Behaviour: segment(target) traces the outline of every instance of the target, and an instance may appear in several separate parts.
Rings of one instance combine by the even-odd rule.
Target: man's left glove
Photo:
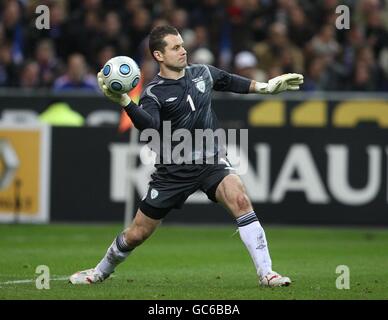
[[[299,86],[303,83],[303,75],[295,73],[288,73],[274,78],[269,80],[268,83],[264,83],[256,82],[255,86],[255,90],[257,93],[270,94],[276,94],[288,90],[294,91],[299,90]]]

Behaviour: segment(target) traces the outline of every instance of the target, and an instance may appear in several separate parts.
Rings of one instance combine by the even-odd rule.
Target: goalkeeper
[[[131,225],[116,237],[108,249],[105,255],[95,268],[78,272],[69,277],[72,284],[86,284],[104,281],[113,273],[117,265],[122,262],[155,231],[164,217],[174,208],[181,208],[186,199],[198,189],[206,193],[209,199],[226,207],[236,221],[241,239],[245,245],[253,261],[257,272],[259,284],[270,287],[287,286],[292,282],[289,278],[279,274],[273,270],[265,233],[252,206],[240,177],[234,173],[234,169],[222,153],[220,144],[214,144],[213,150],[196,149],[197,145],[190,151],[189,160],[205,160],[204,165],[196,162],[172,163],[165,151],[166,146],[162,144],[159,150],[154,150],[159,154],[160,162],[156,166],[156,171],[152,174],[148,192],[141,202]],[[176,29],[170,26],[161,26],[153,29],[150,34],[149,41],[150,52],[159,65],[160,71],[145,89],[139,102],[140,106],[133,103],[127,94],[116,94],[109,91],[103,82],[102,73],[98,73],[98,83],[105,96],[122,106],[138,130],[155,129],[163,136],[163,127],[167,121],[171,127],[171,132],[181,129],[186,129],[194,135],[195,129],[218,129],[217,118],[211,106],[211,90],[241,93],[275,94],[288,90],[298,90],[303,81],[303,76],[298,74],[285,74],[270,80],[266,83],[261,83],[232,74],[208,65],[187,65],[187,57],[182,38]],[[169,138],[172,147],[180,143]],[[217,163],[205,161],[219,157]],[[161,136],[159,141],[166,141]]]

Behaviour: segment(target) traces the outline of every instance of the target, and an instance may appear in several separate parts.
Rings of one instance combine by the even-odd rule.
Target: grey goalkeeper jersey
[[[209,65],[191,65],[185,68],[185,75],[177,80],[167,79],[157,75],[145,88],[140,98],[138,110],[127,111],[137,128],[142,130],[143,137],[152,132],[144,129],[153,129],[158,131],[160,143],[150,135],[151,140],[149,146],[158,154],[157,161],[165,164],[174,163],[192,163],[211,158],[221,153],[225,154],[225,143],[222,138],[222,133],[219,129],[217,117],[211,106],[212,90],[242,93],[248,93],[251,80],[221,70]],[[213,131],[213,138],[211,142],[212,135],[208,133]]]

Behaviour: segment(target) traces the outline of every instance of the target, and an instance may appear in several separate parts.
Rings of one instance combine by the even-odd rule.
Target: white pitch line
[[[36,281],[36,279],[26,279],[24,280],[16,280],[12,281],[0,282],[0,285],[16,284],[31,283]],[[69,277],[56,277],[54,278],[50,278],[50,281],[62,281],[69,280]]]

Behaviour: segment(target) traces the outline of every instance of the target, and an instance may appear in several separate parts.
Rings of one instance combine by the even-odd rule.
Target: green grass
[[[257,284],[257,278],[250,258],[238,235],[231,236],[235,231],[234,227],[207,227],[161,226],[155,234],[129,257],[126,262],[118,267],[113,277],[102,283],[90,286],[73,286],[64,281],[50,281],[50,290],[37,290],[34,281],[29,283],[3,283],[11,281],[36,278],[35,269],[38,265],[48,265],[52,278],[68,276],[76,271],[95,266],[113,239],[122,230],[120,225],[97,226],[81,225],[0,225],[0,299],[190,299],[384,299],[388,299],[388,288],[386,280],[388,276],[388,230],[376,229],[300,228],[290,227],[265,227],[275,271],[288,275],[293,281],[292,286],[284,288],[260,288]],[[338,290],[335,285],[337,265],[347,265],[350,269],[350,290]]]

